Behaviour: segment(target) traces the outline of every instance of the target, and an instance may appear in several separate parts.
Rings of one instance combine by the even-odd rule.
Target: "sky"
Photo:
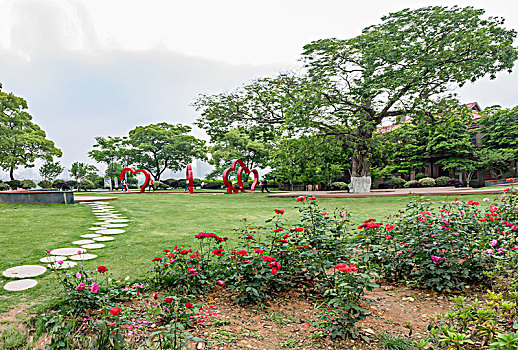
[[[87,155],[95,142],[95,136],[123,136],[136,126],[160,122],[191,124],[198,116],[191,104],[198,94],[214,94],[233,90],[255,78],[297,69],[300,65],[298,59],[304,45],[314,40],[325,38],[347,38],[357,36],[365,26],[378,23],[383,15],[406,8],[417,8],[430,5],[469,6],[485,9],[488,16],[500,16],[506,18],[506,27],[518,30],[518,2],[508,0],[434,1],[322,0],[318,1],[298,0],[218,0],[177,1],[173,0],[0,0],[0,80],[3,92],[11,92],[26,99],[33,119],[63,151],[62,163],[68,169],[74,161],[94,163]],[[518,72],[500,74],[496,80],[483,79],[457,90],[463,102],[478,101],[482,107],[497,104],[507,108],[517,105]],[[16,171],[17,177],[38,178],[37,168]],[[193,127],[193,136],[205,137],[203,131]],[[6,178],[6,173],[0,173],[0,178]]]

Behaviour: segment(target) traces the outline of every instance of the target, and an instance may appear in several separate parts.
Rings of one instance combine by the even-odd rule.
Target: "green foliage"
[[[81,185],[86,177],[96,174],[97,170],[95,166],[79,162],[75,162],[74,164],[73,162],[71,169],[69,170],[70,174],[75,180],[77,183],[77,189],[80,190],[81,186]],[[92,185],[93,187],[93,182]]]
[[[514,157],[513,153],[506,150],[484,148],[476,151],[476,155],[479,159],[481,168],[486,169],[490,171],[493,178],[500,179],[503,177],[503,173],[509,170],[509,164],[513,161]]]
[[[11,180],[6,182],[12,190],[16,190],[20,188],[21,188],[21,181],[19,180]]]
[[[383,332],[377,335],[377,339],[380,344],[384,349],[395,350],[413,350],[417,349],[413,346],[413,341],[408,338],[390,334],[391,333]]]
[[[514,160],[518,160],[518,106],[511,109],[503,109],[496,107],[487,109],[482,113],[482,117],[479,121],[480,126],[479,130],[482,134],[482,143],[484,148],[495,150],[500,150],[509,153],[513,155]]]
[[[153,181],[153,187],[156,189],[167,189],[169,186],[164,183],[165,182],[157,181]]]
[[[486,207],[479,206],[479,202],[471,201],[467,203],[459,201],[444,203],[438,208],[432,207],[429,203],[417,200],[413,200],[402,215],[395,222],[384,224],[367,221],[359,227],[365,229],[360,238],[362,253],[366,262],[379,266],[380,272],[386,279],[395,281],[412,280],[418,286],[447,291],[466,288],[469,284],[483,281],[486,272],[491,271],[499,262],[513,265],[517,258],[517,232],[515,222],[517,217],[515,209],[518,198],[515,191],[511,191]],[[506,235],[501,236],[505,229]]]
[[[408,180],[410,181],[406,181],[403,186],[405,188],[410,188],[412,184],[416,183],[418,181],[412,180]]]
[[[79,187],[86,190],[90,189],[95,189],[96,187],[93,182],[87,179],[83,179],[81,182]]]
[[[50,188],[52,188],[52,182],[48,180],[42,180],[38,182],[38,186],[45,189]]]
[[[60,165],[59,161],[53,163],[51,159],[47,159],[43,164],[39,170],[40,175],[46,180],[51,181],[52,181],[63,172],[64,168]]]
[[[192,130],[189,126],[180,124],[175,125],[166,123],[160,123],[144,126],[139,126],[129,132],[129,137],[128,141],[131,146],[127,153],[129,159],[131,164],[136,164],[138,167],[146,169],[153,175],[153,178],[159,181],[162,173],[167,169],[178,171],[182,169],[195,158],[200,159],[206,159],[205,148],[205,141],[198,139],[193,136],[186,134]]]
[[[36,159],[50,159],[53,155],[61,156],[61,151],[55,147],[54,143],[46,138],[46,134],[39,126],[32,122],[32,117],[27,111],[27,103],[23,98],[15,96],[11,93],[5,93],[0,90],[0,169],[9,171],[11,180],[14,180],[14,171],[21,166],[28,168],[33,167]]]
[[[0,184],[0,191],[5,191],[10,190],[10,188],[9,184],[3,182],[1,183]]]
[[[348,185],[346,183],[342,182],[332,182],[330,186],[332,190],[346,190],[348,189]]]
[[[22,180],[20,184],[20,187],[25,190],[31,189],[36,187],[36,184],[31,180]]]
[[[421,183],[423,187],[432,187],[436,185],[436,183],[434,179],[429,177],[424,177],[419,180],[419,183]]]
[[[449,178],[448,176],[442,176],[435,179],[436,185],[442,187],[442,186],[446,186],[447,180],[448,182]]]
[[[197,123],[210,134],[237,127],[262,127],[269,130],[280,125],[289,133],[308,132],[312,134],[318,131],[347,141],[352,146],[351,173],[353,177],[369,177],[373,154],[376,149],[376,127],[386,118],[413,114],[417,120],[433,111],[440,113],[440,100],[454,84],[461,86],[468,81],[474,81],[488,74],[493,79],[498,71],[511,70],[517,57],[517,51],[512,44],[517,32],[503,28],[503,19],[493,17],[483,18],[484,11],[471,8],[431,6],[414,10],[407,9],[384,16],[381,23],[365,28],[360,35],[349,39],[326,39],[318,40],[304,46],[302,60],[305,64],[307,75],[301,76],[282,74],[276,77],[259,79],[232,93],[198,97],[194,104],[201,116]],[[437,147],[445,151],[456,149],[439,138],[435,138]]]

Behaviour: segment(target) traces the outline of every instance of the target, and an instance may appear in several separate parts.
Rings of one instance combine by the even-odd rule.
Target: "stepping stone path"
[[[126,232],[117,228],[129,226],[124,222],[130,222],[127,218],[118,213],[112,206],[97,202],[91,202],[86,204],[88,204],[98,219],[105,221],[94,223],[95,227],[91,227],[87,230],[96,231],[96,233],[86,234],[79,236],[85,239],[72,242],[72,244],[81,245],[81,248],[73,247],[55,249],[49,252],[51,255],[41,258],[40,262],[49,264],[47,266],[52,269],[62,269],[74,267],[78,264],[76,261],[83,261],[97,258],[98,255],[87,253],[87,249],[99,249],[105,247],[105,245],[97,242],[102,242],[115,240],[114,237],[100,235],[114,235]],[[6,277],[21,279],[12,281],[6,283],[3,288],[8,291],[22,291],[32,288],[38,284],[36,280],[26,278],[43,275],[47,270],[46,267],[39,265],[23,265],[10,268],[1,273]],[[75,261],[68,261],[68,259]]]
[[[50,254],[55,255],[60,255],[69,256],[78,254],[79,251],[81,254],[87,252],[85,251],[87,250],[75,247],[74,247],[72,248],[61,248],[50,251]]]
[[[107,241],[111,241],[116,239],[113,237],[109,237],[103,236],[101,237],[93,238],[95,242],[96,241],[100,242]]]
[[[4,285],[4,289],[8,291],[21,291],[32,288],[32,287],[36,286],[38,282],[36,280],[32,279],[20,279],[22,280],[17,280],[9,282],[8,282]]]
[[[7,269],[1,273],[6,277],[25,278],[38,276],[46,272],[46,268],[42,266],[38,265],[21,265],[23,266],[18,266]]]
[[[80,260],[78,261],[85,260],[90,260],[98,257],[96,256],[98,255],[86,253],[84,254],[70,256],[70,259],[73,260]]]
[[[70,261],[65,261],[61,264],[58,262],[52,263],[54,264],[49,264],[48,267],[54,269],[63,269],[75,267],[77,264],[76,262]]]
[[[80,237],[85,238],[92,238],[101,237],[101,235],[99,234],[83,234],[85,235],[81,235]],[[98,229],[97,226],[96,229]]]
[[[89,249],[99,249],[105,247],[105,245],[103,244],[97,243],[93,243],[91,244],[87,244],[82,246],[82,248]]]
[[[40,262],[46,263],[50,263],[55,262],[62,260],[61,261],[67,260],[67,257],[63,256],[48,256],[43,258],[42,259],[41,257]]]
[[[125,232],[125,230],[119,229],[102,229],[98,231],[95,232],[102,234],[109,235],[113,235],[120,234]]]
[[[81,245],[88,244],[96,242],[95,241],[88,239],[84,239],[86,240],[80,240],[72,242],[72,244]]]

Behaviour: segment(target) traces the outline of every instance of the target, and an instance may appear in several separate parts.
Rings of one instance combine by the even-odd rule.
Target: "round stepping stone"
[[[105,222],[97,222],[93,223],[93,225],[103,225],[107,223]]]
[[[97,243],[93,243],[91,244],[83,245],[82,248],[89,249],[99,249],[105,247],[105,245],[103,244]]]
[[[83,240],[80,240],[72,242],[72,244],[81,245],[88,244],[96,242],[95,241],[87,239]]]
[[[30,279],[23,279],[21,280],[13,281],[9,282],[4,285],[4,289],[8,291],[21,291],[32,288],[32,287],[36,286],[38,282],[36,280]]]
[[[99,242],[106,241],[110,241],[115,239],[116,238],[103,236],[101,237],[94,238],[94,240]]]
[[[48,257],[41,258],[39,262],[48,263],[56,262],[62,260],[67,260],[67,257],[63,256],[46,256]]]
[[[107,225],[103,225],[103,227],[110,228],[116,228],[125,227],[129,225],[127,224],[105,224]]]
[[[129,222],[129,220],[127,219],[109,219],[111,220],[107,220],[107,222],[112,223],[122,223]]]
[[[85,234],[80,236],[80,237],[85,238],[92,238],[99,237],[102,235],[91,233],[93,234]],[[98,229],[97,227],[96,229]]]
[[[125,230],[119,229],[102,229],[98,231],[95,231],[100,234],[111,235],[116,234],[120,234],[126,232]]]
[[[91,254],[85,253],[87,254],[83,254],[70,256],[70,259],[73,260],[80,261],[93,259],[97,258],[97,255],[93,254]]]
[[[1,273],[6,277],[22,278],[33,277],[38,276],[46,272],[46,268],[42,266],[38,265],[21,265],[23,266],[18,266],[7,269]]]
[[[78,254],[78,252],[84,253],[87,250],[74,247],[72,248],[62,248],[56,249],[51,251],[50,254],[55,255],[62,255],[69,256]]]
[[[61,264],[60,264],[57,262],[48,265],[49,268],[56,269],[62,269],[71,268],[77,265],[77,263],[72,261],[65,261]]]
[[[98,226],[97,227],[93,227],[87,229],[89,230],[96,231],[100,229],[100,227]]]

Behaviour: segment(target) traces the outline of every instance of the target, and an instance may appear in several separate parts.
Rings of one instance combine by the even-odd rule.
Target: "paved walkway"
[[[274,193],[267,196],[270,197],[297,197],[303,195],[309,196],[326,197],[338,198],[341,197],[348,197],[352,198],[357,197],[375,197],[394,196],[423,195],[442,195],[446,196],[465,195],[478,195],[502,193],[503,187],[500,189],[474,189],[469,187],[465,188],[445,187],[430,187],[428,188],[411,188],[393,189],[373,190],[368,193],[349,193],[345,191],[299,191],[279,193]]]
[[[74,201],[75,203],[84,202],[103,201],[110,201],[117,200],[117,197],[112,197],[96,196],[86,195],[80,194],[79,196],[76,192],[74,195]]]

